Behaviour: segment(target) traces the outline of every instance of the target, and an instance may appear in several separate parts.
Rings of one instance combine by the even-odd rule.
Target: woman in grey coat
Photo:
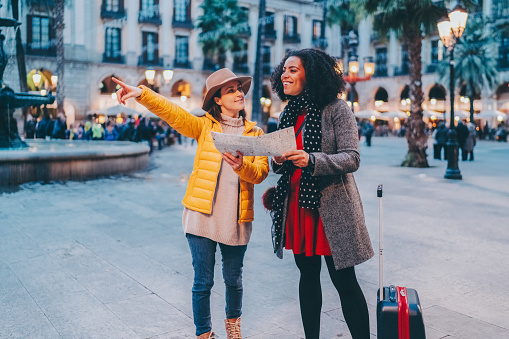
[[[288,104],[280,117],[278,129],[294,127],[297,143],[297,150],[285,153],[282,157],[274,157],[272,163],[275,172],[282,175],[275,190],[272,207],[274,251],[281,257],[283,247],[293,250],[296,265],[300,271],[299,294],[301,313],[306,339],[319,339],[322,298],[320,281],[321,257],[324,256],[331,279],[340,296],[343,313],[353,339],[368,339],[370,335],[368,309],[363,293],[357,281],[354,266],[371,258],[374,254],[365,223],[362,204],[353,174],[358,169],[360,161],[356,121],[348,105],[338,98],[345,86],[341,70],[337,67],[336,60],[321,50],[305,49],[289,52],[271,76],[272,88],[283,101],[288,100]]]

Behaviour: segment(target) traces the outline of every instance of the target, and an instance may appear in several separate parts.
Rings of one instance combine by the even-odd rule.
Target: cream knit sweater
[[[220,243],[235,246],[248,244],[251,235],[252,227],[252,222],[238,223],[239,182],[239,178],[230,165],[223,160],[221,164],[221,168],[218,175],[216,189],[212,205],[212,211],[211,215],[184,208],[183,215],[183,232],[207,238]],[[241,135],[245,131],[243,118],[232,118],[222,114],[221,126],[223,130],[223,133]]]

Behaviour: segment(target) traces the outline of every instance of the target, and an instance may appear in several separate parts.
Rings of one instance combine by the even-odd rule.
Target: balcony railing
[[[249,74],[249,68],[247,63],[238,63],[234,62],[233,66],[233,70],[236,74],[237,73]]]
[[[118,11],[114,11],[106,9],[106,7],[104,3],[103,4],[101,7],[101,18],[106,19],[120,19],[125,17],[126,16],[126,12],[124,8],[119,9]]]
[[[277,39],[277,35],[276,30],[271,30],[267,31],[266,29],[264,36],[266,41],[267,40],[275,40]]]
[[[300,34],[295,33],[292,35],[284,35],[283,38],[283,42],[288,43],[300,43],[301,41]]]
[[[155,58],[152,60],[147,59],[147,57],[143,55],[140,55],[138,59],[138,65],[141,66],[163,66],[163,58]]]
[[[105,53],[103,53],[103,57],[102,59],[103,63],[115,63],[124,64],[125,62],[125,57],[122,55],[112,56]]]
[[[437,72],[439,65],[438,63],[431,63],[433,64],[428,64],[426,67],[426,73],[432,73]]]
[[[186,18],[186,21],[178,20],[174,17],[172,22],[172,26],[174,27],[181,28],[190,29],[194,29],[194,25],[192,22],[191,18]]]
[[[242,30],[236,34],[239,34],[237,35],[244,38],[252,36],[251,35],[251,28],[249,27],[247,27],[247,29]]]
[[[149,11],[145,10],[140,11],[138,17],[138,22],[140,23],[144,23],[156,25],[160,25],[162,24],[162,20],[158,9],[154,9],[153,11]]]
[[[396,69],[395,70],[394,75],[396,76],[400,76],[409,75],[409,66],[410,65],[406,64]]]
[[[264,75],[271,75],[272,71],[272,68],[270,64],[268,63],[264,63],[262,66],[262,70]]]
[[[376,65],[375,66],[375,71],[373,75],[373,77],[387,77],[388,75],[388,70],[386,66]]]
[[[179,60],[175,59],[174,62],[174,67],[177,68],[191,69],[192,68],[192,64],[189,60],[183,61],[184,60]]]
[[[203,70],[206,71],[214,71],[219,69],[219,65],[214,62],[215,61],[209,58],[205,58],[203,61]]]
[[[27,55],[34,55],[38,56],[55,57],[56,55],[56,47],[54,46],[45,47],[41,48],[36,45],[30,43],[25,45],[25,50]]]

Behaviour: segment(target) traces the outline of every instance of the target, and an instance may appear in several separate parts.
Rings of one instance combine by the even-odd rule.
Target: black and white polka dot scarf
[[[306,124],[302,130],[303,144],[303,150],[308,153],[321,152],[321,143],[322,139],[321,128],[321,111],[310,99],[308,93],[304,92],[303,94],[297,97],[292,97],[280,117],[278,129],[282,129],[295,126],[299,114],[307,107],[307,116],[304,123]],[[296,168],[291,161],[285,161],[281,170],[282,175],[278,182],[274,196],[272,213],[272,231],[273,243],[275,254],[282,251],[284,239],[281,237],[284,226],[285,202],[290,192],[290,180],[292,175]],[[321,195],[318,183],[318,177],[313,177],[308,170],[303,168],[300,181],[299,194],[299,207],[310,208],[319,208]]]

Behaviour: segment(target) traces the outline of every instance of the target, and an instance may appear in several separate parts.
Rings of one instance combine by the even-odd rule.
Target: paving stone
[[[428,327],[448,334],[452,336],[464,339],[493,338],[509,338],[509,329],[500,327],[471,317],[458,312],[453,311],[443,307],[436,306],[426,309],[426,314],[425,314]]]
[[[29,338],[194,338],[191,298],[193,273],[188,245],[182,230],[182,201],[193,162],[195,148],[177,146],[153,153],[150,169],[135,174],[81,182],[41,184],[27,184],[0,194],[0,323],[0,337]],[[480,141],[476,147],[476,161],[458,163],[464,178],[460,181],[443,180],[446,162],[428,158],[431,167],[426,169],[404,168],[398,166],[406,153],[406,140],[394,138],[374,138],[371,149],[361,144],[361,165],[355,176],[362,199],[367,225],[375,252],[378,246],[378,200],[375,193],[378,183],[384,183],[384,283],[417,288],[423,308],[427,339],[508,338],[509,266],[503,259],[509,257],[509,231],[507,227],[509,144]],[[285,251],[283,260],[277,259],[273,252],[270,234],[271,220],[261,203],[262,191],[277,182],[278,176],[271,173],[266,180],[255,188],[255,222],[244,265],[243,335],[249,339],[304,338],[298,299],[298,273],[291,252]],[[337,295],[323,262],[321,275],[323,295],[321,338],[350,338]],[[368,304],[372,337],[376,337],[376,292],[378,288],[378,261],[376,257],[356,267],[356,273]],[[224,339],[224,285],[221,275],[221,260],[217,252],[215,272],[216,277],[211,299],[211,307],[214,329]]]
[[[152,295],[140,296],[114,303],[107,304],[108,308],[122,320],[126,324],[142,338],[146,338],[177,330],[184,328],[189,328],[193,323],[192,319],[185,315],[169,303],[157,296],[158,295],[150,294]]]

